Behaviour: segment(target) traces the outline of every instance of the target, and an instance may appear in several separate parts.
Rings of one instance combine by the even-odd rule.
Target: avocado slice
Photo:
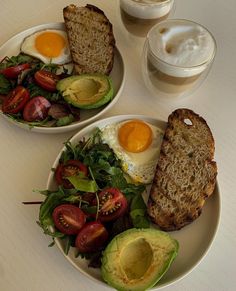
[[[178,242],[167,233],[156,229],[140,229],[132,228],[121,233],[114,237],[103,252],[101,269],[103,280],[116,289],[122,291],[144,291],[154,286],[166,272],[177,255],[179,246]]]
[[[113,91],[113,87],[111,78],[105,75],[97,74],[83,74],[81,75],[77,75],[71,76],[61,80],[57,84],[57,88],[61,93],[64,99],[69,103],[76,107],[84,109],[91,109],[100,107],[110,101],[113,97],[114,92]]]

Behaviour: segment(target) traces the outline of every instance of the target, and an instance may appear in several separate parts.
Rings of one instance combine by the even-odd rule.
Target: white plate
[[[20,127],[28,130],[29,129],[35,132],[44,133],[57,133],[69,131],[77,129],[82,127],[88,124],[97,119],[103,114],[113,107],[119,98],[124,86],[125,75],[125,71],[123,59],[117,47],[115,47],[114,65],[110,75],[112,79],[114,88],[114,96],[113,100],[109,103],[97,109],[85,110],[81,110],[80,121],[75,122],[69,125],[60,127],[30,127],[26,124],[18,122],[8,117],[0,111],[1,115],[11,122]],[[23,40],[26,37],[37,31],[51,28],[52,29],[60,29],[65,30],[64,23],[49,23],[36,26],[19,33],[11,38],[4,44],[0,48],[0,61],[4,56],[9,56],[17,55],[20,51],[20,47]]]
[[[168,271],[156,286],[151,290],[158,290],[161,288],[172,284],[186,275],[196,267],[197,265],[207,253],[213,241],[218,227],[220,215],[220,198],[218,182],[213,194],[207,201],[203,209],[201,216],[189,225],[178,231],[170,232],[171,235],[178,240],[180,246],[178,255]],[[141,115],[122,115],[118,116],[115,116],[100,120],[86,127],[80,131],[70,140],[72,144],[77,144],[82,137],[88,137],[95,127],[102,127],[108,124],[114,123],[130,119],[141,119],[163,129],[166,127],[166,122]],[[74,257],[74,251],[73,247],[67,257],[63,251],[64,247],[63,243],[60,239],[56,239],[56,243],[59,248],[72,265],[88,277],[109,288],[107,284],[103,282],[99,269],[87,268],[87,261],[84,259]],[[47,182],[47,189],[54,190],[57,188],[54,179],[54,172],[51,171]],[[64,147],[57,157],[52,167],[52,168],[56,168],[57,165],[62,152],[66,148]]]

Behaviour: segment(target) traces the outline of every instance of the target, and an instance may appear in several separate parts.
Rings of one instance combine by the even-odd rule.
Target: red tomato
[[[83,172],[86,177],[88,174],[88,169],[86,165],[85,165],[81,162],[77,160],[69,160],[64,164],[59,164],[57,167],[55,174],[55,178],[57,182],[58,185],[62,185],[65,188],[70,189],[68,188],[73,188],[73,186],[66,178],[66,177],[73,176],[77,175],[79,172]]]
[[[29,100],[26,104],[23,111],[23,119],[30,122],[33,121],[39,121],[44,119],[47,117],[49,108],[50,108],[51,104],[45,97],[41,96],[36,96]]]
[[[82,210],[78,207],[70,204],[63,204],[58,206],[53,210],[52,217],[55,225],[58,230],[65,234],[72,235],[74,235],[78,233],[81,228],[82,228],[86,221],[86,217]]]
[[[1,94],[0,95],[0,103],[4,103],[3,102],[7,97],[7,95]]]
[[[6,77],[12,79],[17,78],[18,75],[23,71],[31,67],[30,66],[28,63],[24,63],[26,64],[21,64],[14,66],[9,67],[0,71],[0,73],[1,73]]]
[[[55,92],[56,90],[56,85],[60,78],[59,76],[51,72],[44,70],[40,70],[36,72],[34,76],[36,83],[44,89],[51,92]]]
[[[92,222],[86,223],[77,235],[75,242],[75,245],[81,253],[94,252],[100,249],[103,247],[108,238],[108,233],[106,229],[100,222],[94,221]]]
[[[9,92],[9,93],[5,99],[4,99],[2,107],[2,111],[5,113],[14,114],[18,113],[23,108],[26,103],[30,98],[30,94],[28,90],[25,88],[21,86],[17,86],[16,88]]]
[[[102,191],[98,194],[99,202],[99,210],[98,219],[103,222],[106,222],[111,221],[116,219],[124,214],[127,208],[128,203],[125,197],[119,189],[115,188],[107,188]],[[97,203],[96,199],[92,203],[96,205]]]

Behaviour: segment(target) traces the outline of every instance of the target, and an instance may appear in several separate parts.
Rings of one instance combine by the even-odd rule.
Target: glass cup
[[[146,37],[147,33],[153,25],[167,18],[173,10],[174,0],[120,0],[120,6],[121,18],[124,25],[127,30],[132,34],[136,36],[142,37]]]
[[[156,24],[148,33],[144,46],[142,58],[142,72],[145,83],[148,89],[154,94],[167,100],[173,100],[173,97],[185,97],[197,89],[206,77],[214,60],[216,52],[216,42],[212,34],[206,28],[199,24],[192,21],[181,19],[169,19]]]

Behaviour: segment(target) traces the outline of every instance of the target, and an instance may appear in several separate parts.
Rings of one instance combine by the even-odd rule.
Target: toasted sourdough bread
[[[209,127],[204,119],[190,110],[186,109],[178,109],[169,116],[166,130],[164,136],[160,154],[148,202],[148,212],[153,222],[159,226],[162,230],[171,231],[180,229],[194,220],[199,217],[206,199],[213,193],[216,181],[217,169],[216,163],[213,160],[215,147],[213,137]]]
[[[103,12],[103,11],[95,6],[89,4],[84,7],[78,7],[72,4],[63,9],[63,13],[68,40],[74,67],[75,73],[79,74],[86,73],[94,73],[109,74],[112,69],[114,60],[114,55],[115,39],[113,33],[112,25]]]

